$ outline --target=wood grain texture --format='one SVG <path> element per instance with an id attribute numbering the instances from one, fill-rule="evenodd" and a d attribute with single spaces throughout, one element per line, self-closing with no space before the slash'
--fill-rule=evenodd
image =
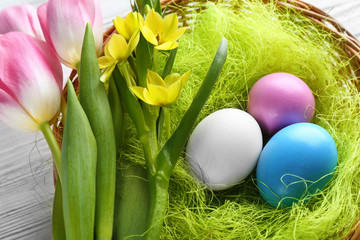
<path id="1" fill-rule="evenodd" d="M 41 133 L 24 133 L 18 132 L 7 127 L 0 123 L 0 240 L 47 240 L 52 239 L 51 234 L 51 213 L 54 190 L 52 176 L 52 165 L 51 154 L 43 138 Z M 322 9 L 334 17 L 339 21 L 353 34 L 360 38 L 360 1 L 350 0 L 308 0 L 306 1 Z M 104 18 L 104 28 L 110 27 L 113 16 L 122 15 L 129 11 L 129 3 L 125 0 L 103 0 L 101 1 Z M 0 10 L 9 5 L 29 3 L 34 6 L 38 6 L 46 0 L 0 0 Z"/>

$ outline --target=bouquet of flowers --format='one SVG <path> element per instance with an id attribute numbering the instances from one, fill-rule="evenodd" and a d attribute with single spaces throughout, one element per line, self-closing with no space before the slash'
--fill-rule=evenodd
<path id="1" fill-rule="evenodd" d="M 117 235 L 117 239 L 125 238 L 129 234 L 137 234 L 147 239 L 159 239 L 164 215 L 167 207 L 169 179 L 198 116 L 209 96 L 227 56 L 227 40 L 223 39 L 205 78 L 190 106 L 175 131 L 171 132 L 171 117 L 169 111 L 171 104 L 177 101 L 186 82 L 191 80 L 191 72 L 172 73 L 179 39 L 187 29 L 179 26 L 177 14 L 165 14 L 159 0 L 138 0 L 134 5 L 134 10 L 124 18 L 118 17 L 112 21 L 117 31 L 103 47 L 103 35 L 101 9 L 96 0 L 50 0 L 36 10 L 27 5 L 10 7 L 0 12 L 0 120 L 11 127 L 21 130 L 42 132 L 52 152 L 58 175 L 53 208 L 53 239 L 70 240 L 113 239 L 113 229 L 125 229 Z M 121 157 L 124 115 L 128 115 L 133 122 L 143 149 L 146 175 L 146 185 L 123 193 L 141 197 L 144 187 L 149 194 L 148 198 L 138 198 L 133 201 L 125 201 L 126 197 L 115 198 L 115 190 L 120 178 L 116 175 L 117 161 L 124 165 L 126 160 Z M 79 87 L 75 90 L 70 79 L 64 89 L 61 63 L 76 70 L 79 78 Z M 61 121 L 65 123 L 61 151 L 50 126 Z M 122 220 L 114 222 L 114 204 L 122 204 L 131 214 L 121 213 L 117 218 Z M 144 210 L 142 215 L 130 216 L 138 207 Z"/>

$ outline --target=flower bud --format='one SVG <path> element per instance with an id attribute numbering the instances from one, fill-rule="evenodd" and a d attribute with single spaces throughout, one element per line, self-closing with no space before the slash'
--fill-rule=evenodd
<path id="1" fill-rule="evenodd" d="M 62 69 L 55 53 L 45 42 L 34 38 L 26 34 L 18 32 L 11 32 L 0 36 L 0 120 L 9 126 L 18 130 L 35 131 L 39 129 L 39 124 L 46 122 L 52 123 L 56 118 L 59 110 L 61 100 L 62 80 Z"/>
<path id="2" fill-rule="evenodd" d="M 30 5 L 26 4 L 22 6 L 15 5 L 17 6 L 11 6 L 1 10 L 0 15 L 0 34 L 4 34 L 10 32 L 22 32 L 28 34 L 33 37 L 37 38 L 44 41 L 44 38 L 39 21 L 37 15 L 36 9 Z"/>
<path id="3" fill-rule="evenodd" d="M 94 35 L 96 48 L 98 56 L 101 54 L 103 39 L 102 33 L 103 31 L 102 15 L 99 3 L 95 0 L 49 0 L 49 2 L 42 5 L 38 8 L 38 15 L 46 40 L 52 45 L 61 61 L 66 65 L 72 68 L 76 68 L 79 64 L 81 56 L 81 50 L 87 22 L 91 24 Z"/>

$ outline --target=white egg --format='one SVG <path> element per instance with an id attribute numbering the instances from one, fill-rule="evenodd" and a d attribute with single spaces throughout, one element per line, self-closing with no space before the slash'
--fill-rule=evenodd
<path id="1" fill-rule="evenodd" d="M 237 109 L 222 109 L 211 114 L 202 120 L 195 128 L 189 139 L 186 150 L 186 157 L 189 163 L 195 178 L 212 190 L 223 190 L 237 184 L 248 176 L 254 169 L 256 165 L 262 149 L 262 135 L 260 127 L 254 118 L 244 111 Z"/>

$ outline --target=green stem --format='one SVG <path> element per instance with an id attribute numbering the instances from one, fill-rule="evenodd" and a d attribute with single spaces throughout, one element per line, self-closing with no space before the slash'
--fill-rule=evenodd
<path id="1" fill-rule="evenodd" d="M 158 66 L 158 49 L 154 48 L 153 55 L 153 63 L 152 70 L 155 72 L 157 72 Z"/>
<path id="2" fill-rule="evenodd" d="M 149 229 L 146 235 L 146 240 L 156 240 L 160 239 L 160 236 L 162 228 L 163 222 L 167 207 L 168 195 L 168 191 L 169 181 L 166 179 L 158 175 L 153 176 L 149 176 L 150 198 L 150 206 L 148 220 L 148 225 Z"/>
<path id="3" fill-rule="evenodd" d="M 166 134 L 166 139 L 169 139 L 171 135 L 171 126 L 170 109 L 167 107 L 163 107 L 164 115 L 164 119 Z"/>
<path id="4" fill-rule="evenodd" d="M 145 134 L 141 135 L 140 134 L 139 138 L 142 144 L 143 149 L 144 153 L 144 157 L 146 162 L 146 165 L 150 175 L 154 175 L 156 172 L 156 165 L 155 167 L 156 160 L 156 155 L 154 154 L 155 150 L 153 146 L 154 145 L 150 143 L 153 141 L 149 139 L 152 139 L 151 135 L 148 133 Z"/>
<path id="5" fill-rule="evenodd" d="M 136 129 L 143 148 L 144 154 L 146 161 L 148 170 L 151 175 L 155 175 L 156 171 L 155 165 L 157 152 L 158 151 L 156 137 L 153 132 L 156 134 L 156 120 L 155 123 L 155 129 L 153 126 L 153 121 L 149 121 L 154 118 L 152 118 L 150 112 L 146 111 L 149 115 L 145 115 L 143 109 L 137 99 L 132 93 L 126 83 L 125 77 L 120 73 L 119 69 L 116 68 L 113 73 L 114 75 L 114 79 L 125 107 L 134 124 Z"/>
<path id="6" fill-rule="evenodd" d="M 121 72 L 123 75 L 126 81 L 128 87 L 130 87 L 132 85 L 130 75 L 127 68 L 126 63 L 120 63 L 119 65 Z"/>
<path id="7" fill-rule="evenodd" d="M 156 159 L 158 152 L 157 126 L 156 123 L 157 118 L 158 114 L 156 116 L 156 112 L 158 113 L 157 109 L 147 109 L 148 111 L 144 110 L 145 117 L 146 121 L 146 125 L 148 126 L 148 130 L 145 134 L 141 135 L 139 133 L 140 140 L 143 146 L 147 167 L 149 170 L 149 174 L 153 176 L 155 175 L 156 171 Z M 145 108 L 152 107 L 150 106 L 145 106 Z"/>
<path id="8" fill-rule="evenodd" d="M 45 138 L 52 153 L 57 170 L 60 181 L 62 181 L 61 178 L 62 177 L 61 170 L 61 152 L 59 146 L 55 137 L 52 131 L 48 122 L 44 122 L 39 124 L 39 127 L 43 134 Z"/>

